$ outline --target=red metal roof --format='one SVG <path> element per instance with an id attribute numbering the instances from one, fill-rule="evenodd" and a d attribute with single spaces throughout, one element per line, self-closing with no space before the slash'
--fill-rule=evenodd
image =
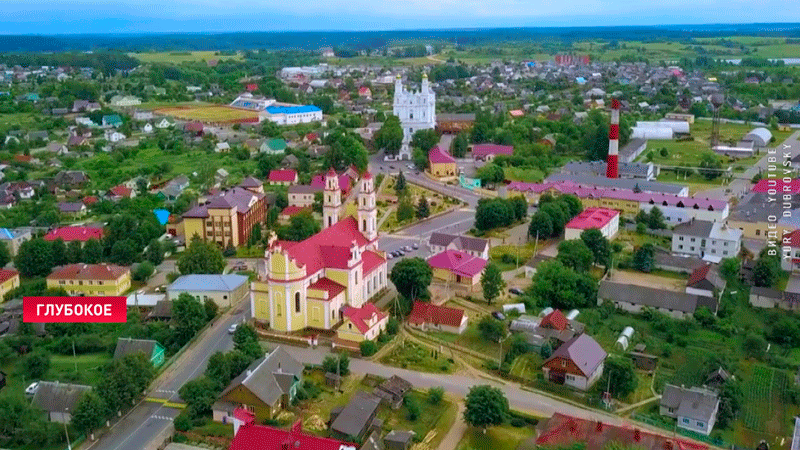
<path id="1" fill-rule="evenodd" d="M 185 126 L 185 130 L 188 131 L 198 132 L 202 132 L 204 128 L 202 123 L 195 121 L 196 122 L 191 122 L 186 124 Z"/>
<path id="2" fill-rule="evenodd" d="M 407 319 L 409 323 L 414 324 L 431 323 L 431 324 L 452 326 L 457 328 L 461 326 L 462 321 L 464 317 L 464 311 L 459 309 L 435 305 L 429 302 L 415 301 L 411 312 Z"/>
<path id="3" fill-rule="evenodd" d="M 126 272 L 129 272 L 129 268 L 110 264 L 83 264 L 77 263 L 63 266 L 55 268 L 51 274 L 47 276 L 47 279 L 53 279 L 57 280 L 64 279 L 97 280 L 115 280 Z"/>
<path id="4" fill-rule="evenodd" d="M 800 230 L 795 230 L 790 233 L 784 236 L 782 240 L 782 246 L 789 246 L 793 248 L 800 248 Z"/>
<path id="5" fill-rule="evenodd" d="M 246 90 L 250 92 L 254 91 L 258 89 L 258 85 L 254 83 L 252 83 L 246 85 Z"/>
<path id="6" fill-rule="evenodd" d="M 614 442 L 623 447 L 635 447 L 647 450 L 708 450 L 709 446 L 687 440 L 663 436 L 627 426 L 618 426 L 596 421 L 581 419 L 556 412 L 543 426 L 540 434 L 536 441 L 536 445 L 549 448 L 564 448 L 569 447 L 576 443 L 586 443 L 586 450 L 604 450 L 608 444 Z"/>
<path id="7" fill-rule="evenodd" d="M 4 283 L 9 280 L 11 279 L 19 274 L 20 273 L 15 270 L 5 269 L 0 269 L 0 284 Z"/>
<path id="8" fill-rule="evenodd" d="M 324 438 L 304 433 L 302 429 L 302 420 L 295 422 L 289 430 L 285 430 L 263 425 L 256 425 L 252 419 L 241 413 L 237 413 L 238 409 L 234 411 L 234 417 L 248 419 L 245 423 L 241 425 L 233 439 L 229 450 L 330 450 L 355 449 L 356 445 L 328 438 Z"/>
<path id="9" fill-rule="evenodd" d="M 323 277 L 318 280 L 310 285 L 309 285 L 308 289 L 312 289 L 325 291 L 329 293 L 327 300 L 331 299 L 335 297 L 340 293 L 345 290 L 344 286 L 326 277 Z"/>
<path id="10" fill-rule="evenodd" d="M 51 231 L 43 237 L 47 241 L 54 241 L 60 238 L 65 242 L 76 241 L 86 242 L 90 239 L 95 239 L 100 240 L 103 236 L 103 230 L 100 228 L 77 226 L 66 226 Z"/>
<path id="11" fill-rule="evenodd" d="M 285 170 L 272 170 L 270 171 L 268 180 L 276 182 L 296 182 L 297 178 L 297 173 L 295 170 L 287 169 Z"/>
<path id="12" fill-rule="evenodd" d="M 88 206 L 92 205 L 98 201 L 98 198 L 95 196 L 87 196 L 83 198 L 82 201 L 84 204 L 84 205 Z"/>
<path id="13" fill-rule="evenodd" d="M 114 196 L 121 197 L 129 198 L 131 196 L 132 190 L 122 185 L 117 185 L 109 190 Z"/>
<path id="14" fill-rule="evenodd" d="M 472 150 L 473 156 L 479 156 L 496 155 L 500 154 L 505 155 L 513 155 L 514 146 L 510 146 L 493 144 L 475 144 Z"/>
<path id="15" fill-rule="evenodd" d="M 704 280 L 707 276 L 711 267 L 711 264 L 707 264 L 694 270 L 690 276 L 686 286 L 691 286 L 700 281 Z"/>
<path id="16" fill-rule="evenodd" d="M 618 211 L 611 209 L 590 207 L 586 209 L 568 223 L 567 223 L 566 228 L 579 229 L 600 229 L 606 225 L 615 217 L 619 215 Z"/>
<path id="17" fill-rule="evenodd" d="M 455 163 L 455 159 L 445 151 L 441 149 L 437 146 L 434 146 L 429 152 L 429 159 L 430 163 Z"/>
<path id="18" fill-rule="evenodd" d="M 443 269 L 447 270 L 462 276 L 473 277 L 481 273 L 487 264 L 488 260 L 473 256 L 467 253 L 454 250 L 446 250 L 428 259 L 428 263 L 431 267 Z"/>
<path id="19" fill-rule="evenodd" d="M 369 250 L 363 252 L 362 257 L 363 264 L 362 269 L 363 275 L 365 276 L 371 273 L 375 269 L 385 262 L 386 260 L 377 253 Z"/>
<path id="20" fill-rule="evenodd" d="M 567 328 L 568 324 L 568 320 L 567 319 L 560 310 L 555 310 L 541 319 L 540 327 L 555 329 L 556 330 L 562 331 Z"/>
<path id="21" fill-rule="evenodd" d="M 346 268 L 350 255 L 350 246 L 354 241 L 359 248 L 364 246 L 369 242 L 360 231 L 355 218 L 349 216 L 303 241 L 295 243 L 287 247 L 278 243 L 298 265 L 305 266 L 309 275 L 316 272 L 324 267 L 337 267 Z"/>
<path id="22" fill-rule="evenodd" d="M 356 308 L 349 306 L 345 306 L 342 311 L 343 316 L 348 318 L 362 334 L 367 332 L 370 328 L 368 322 L 373 319 L 378 322 L 384 319 L 387 315 L 386 313 L 381 311 L 372 303 L 367 303 L 360 308 Z"/>

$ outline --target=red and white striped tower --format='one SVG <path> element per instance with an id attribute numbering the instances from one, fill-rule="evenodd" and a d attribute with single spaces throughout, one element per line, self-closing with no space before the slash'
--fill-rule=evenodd
<path id="1" fill-rule="evenodd" d="M 619 129 L 620 103 L 618 99 L 614 98 L 611 102 L 611 119 L 609 133 L 609 148 L 607 160 L 607 178 L 618 178 L 618 161 L 619 139 Z"/>

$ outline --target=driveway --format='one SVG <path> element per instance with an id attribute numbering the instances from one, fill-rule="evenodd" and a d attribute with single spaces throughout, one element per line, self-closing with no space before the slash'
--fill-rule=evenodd
<path id="1" fill-rule="evenodd" d="M 796 274 L 792 274 L 789 279 L 786 287 L 786 291 L 793 293 L 800 293 L 800 275 Z"/>

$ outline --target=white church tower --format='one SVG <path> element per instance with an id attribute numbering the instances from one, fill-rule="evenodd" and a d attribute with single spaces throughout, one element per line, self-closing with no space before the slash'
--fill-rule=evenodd
<path id="1" fill-rule="evenodd" d="M 395 83 L 393 114 L 399 118 L 404 133 L 403 142 L 398 156 L 402 159 L 412 159 L 410 144 L 413 135 L 417 130 L 434 129 L 436 125 L 435 106 L 436 99 L 435 94 L 430 88 L 427 74 L 423 74 L 420 93 L 406 90 L 402 84 L 401 77 L 398 73 Z"/>
<path id="2" fill-rule="evenodd" d="M 342 202 L 341 199 L 341 191 L 339 185 L 337 174 L 332 167 L 325 176 L 325 183 L 323 203 L 323 229 L 331 226 L 338 222 Z"/>
<path id="3" fill-rule="evenodd" d="M 374 181 L 371 173 L 368 171 L 362 176 L 360 190 L 358 196 L 358 210 L 357 208 L 359 230 L 371 243 L 377 239 L 377 216 L 376 195 L 374 187 Z M 374 244 L 367 244 L 373 247 Z"/>

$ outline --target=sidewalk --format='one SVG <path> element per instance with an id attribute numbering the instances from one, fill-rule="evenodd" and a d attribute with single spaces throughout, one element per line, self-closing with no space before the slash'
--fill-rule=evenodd
<path id="1" fill-rule="evenodd" d="M 468 427 L 463 418 L 465 408 L 464 403 L 460 401 L 458 404 L 458 409 L 454 423 L 439 445 L 439 450 L 456 450 L 456 449 Z"/>

